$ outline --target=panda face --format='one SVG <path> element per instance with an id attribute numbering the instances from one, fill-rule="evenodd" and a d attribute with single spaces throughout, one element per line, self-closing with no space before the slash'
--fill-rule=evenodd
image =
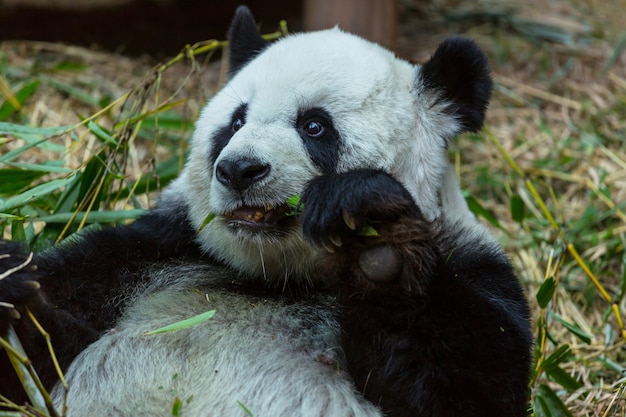
<path id="1" fill-rule="evenodd" d="M 207 104 L 196 125 L 190 159 L 175 188 L 182 191 L 188 204 L 192 223 L 199 231 L 198 242 L 205 251 L 248 275 L 263 273 L 269 280 L 296 275 L 316 279 L 312 272 L 324 276 L 319 264 L 319 250 L 304 242 L 297 219 L 288 215 L 287 198 L 302 193 L 307 183 L 317 176 L 343 172 L 359 168 L 377 168 L 388 172 L 405 185 L 426 217 L 435 220 L 440 212 L 440 188 L 447 166 L 446 141 L 462 129 L 463 119 L 454 112 L 456 102 L 445 97 L 446 89 L 441 80 L 429 76 L 429 67 L 412 65 L 379 46 L 335 28 L 323 31 L 289 36 L 238 62 L 243 62 L 223 89 Z M 212 215 L 216 216 L 204 227 L 205 220 Z M 440 73 L 438 66 L 431 71 Z"/>

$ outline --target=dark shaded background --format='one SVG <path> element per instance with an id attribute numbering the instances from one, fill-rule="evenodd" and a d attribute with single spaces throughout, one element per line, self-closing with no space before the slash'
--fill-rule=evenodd
<path id="1" fill-rule="evenodd" d="M 132 0 L 122 4 L 96 5 L 77 8 L 51 6 L 45 1 L 40 5 L 9 4 L 0 0 L 0 40 L 32 40 L 67 43 L 112 51 L 128 55 L 148 54 L 157 58 L 177 54 L 183 45 L 206 39 L 224 39 L 238 1 L 210 0 Z M 277 28 L 280 20 L 288 20 L 290 32 L 300 30 L 302 25 L 302 1 L 258 0 L 247 2 L 264 32 L 272 32 Z"/>

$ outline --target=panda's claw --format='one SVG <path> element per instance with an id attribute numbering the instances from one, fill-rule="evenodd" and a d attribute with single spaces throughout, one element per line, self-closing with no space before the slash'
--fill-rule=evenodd
<path id="1" fill-rule="evenodd" d="M 356 222 L 354 216 L 346 210 L 342 210 L 342 215 L 344 222 L 348 228 L 355 232 L 356 229 Z"/>
<path id="2" fill-rule="evenodd" d="M 333 246 L 327 243 L 322 241 L 320 244 L 327 252 L 331 253 L 335 253 L 335 250 Z"/>
<path id="3" fill-rule="evenodd" d="M 42 277 L 42 273 L 36 269 L 34 264 L 31 263 L 33 254 L 29 252 L 20 244 L 16 242 L 9 242 L 0 240 L 0 335 L 16 320 L 19 320 L 22 315 L 18 310 L 34 301 L 38 296 L 41 286 L 38 280 Z"/>
<path id="4" fill-rule="evenodd" d="M 331 234 L 329 238 L 330 238 L 330 240 L 333 244 L 333 245 L 337 247 L 341 247 L 343 244 L 343 243 L 340 236 Z"/>
<path id="5" fill-rule="evenodd" d="M 24 286 L 25 285 L 31 289 L 34 290 L 39 290 L 41 286 L 39 282 L 37 281 L 32 280 L 28 280 L 24 282 Z"/>
<path id="6" fill-rule="evenodd" d="M 11 318 L 15 320 L 19 320 L 21 318 L 21 314 L 14 308 L 9 308 L 9 309 L 8 313 Z"/>

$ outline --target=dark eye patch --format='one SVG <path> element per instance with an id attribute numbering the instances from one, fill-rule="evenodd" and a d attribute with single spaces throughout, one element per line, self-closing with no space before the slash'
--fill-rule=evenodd
<path id="1" fill-rule="evenodd" d="M 331 116 L 326 110 L 317 107 L 300 111 L 296 121 L 296 128 L 312 161 L 323 173 L 327 174 L 336 172 L 342 142 L 339 134 L 336 130 Z"/>
<path id="2" fill-rule="evenodd" d="M 247 103 L 242 103 L 232 114 L 229 122 L 219 129 L 213 137 L 210 155 L 210 164 L 213 165 L 223 149 L 229 142 L 234 133 L 244 126 L 246 121 L 247 107 Z"/>

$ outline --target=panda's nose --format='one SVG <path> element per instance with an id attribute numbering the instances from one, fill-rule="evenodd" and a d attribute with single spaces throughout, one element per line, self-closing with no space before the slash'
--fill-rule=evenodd
<path id="1" fill-rule="evenodd" d="M 246 189 L 251 185 L 267 176 L 270 171 L 270 165 L 262 163 L 256 159 L 242 158 L 243 159 L 231 160 L 227 159 L 219 162 L 216 168 L 216 177 L 218 181 L 224 185 L 237 191 L 242 191 Z"/>

